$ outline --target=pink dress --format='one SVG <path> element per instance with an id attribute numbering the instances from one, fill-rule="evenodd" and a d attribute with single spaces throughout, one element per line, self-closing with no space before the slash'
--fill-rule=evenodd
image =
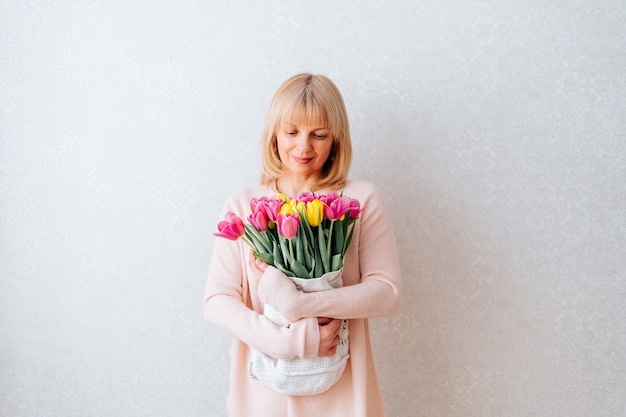
<path id="1" fill-rule="evenodd" d="M 345 256 L 343 279 L 344 288 L 316 293 L 299 293 L 288 279 L 271 267 L 265 274 L 258 286 L 248 264 L 250 250 L 242 240 L 235 242 L 218 237 L 215 241 L 204 297 L 204 315 L 206 320 L 234 336 L 231 352 L 230 385 L 228 403 L 228 416 L 234 417 L 381 417 L 385 415 L 382 397 L 372 355 L 368 319 L 394 314 L 398 310 L 401 290 L 401 274 L 393 229 L 382 191 L 365 181 L 349 181 L 343 189 L 344 194 L 359 200 L 364 210 L 356 223 L 352 242 Z M 248 375 L 250 347 L 277 358 L 316 357 L 319 345 L 319 330 L 316 317 L 349 318 L 349 359 L 345 370 L 339 381 L 326 392 L 310 396 L 286 396 L 275 393 Z M 277 195 L 276 190 L 266 185 L 242 190 L 232 195 L 226 203 L 222 214 L 231 210 L 243 218 L 247 217 L 251 198 Z M 295 318 L 289 327 L 279 327 L 262 315 L 264 301 L 288 317 Z"/>

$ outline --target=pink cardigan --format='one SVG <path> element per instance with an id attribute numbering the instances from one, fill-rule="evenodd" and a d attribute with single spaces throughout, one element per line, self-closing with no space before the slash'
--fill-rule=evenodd
<path id="1" fill-rule="evenodd" d="M 231 363 L 228 411 L 230 417 L 381 417 L 385 415 L 382 397 L 374 365 L 370 341 L 368 318 L 394 314 L 398 310 L 401 289 L 400 268 L 393 229 L 383 195 L 375 186 L 363 181 L 349 181 L 343 189 L 344 194 L 359 200 L 364 210 L 356 223 L 352 242 L 345 257 L 343 280 L 344 288 L 316 293 L 299 293 L 291 282 L 275 268 L 268 268 L 258 286 L 248 265 L 249 248 L 241 240 L 234 242 L 218 237 L 215 241 L 204 297 L 204 315 L 206 320 L 233 335 L 235 339 L 231 348 Z M 319 344 L 317 317 L 349 319 L 349 359 L 342 378 L 327 391 L 319 395 L 295 397 L 276 394 L 248 375 L 250 346 L 271 356 L 282 358 L 307 357 L 316 356 Z M 277 190 L 264 186 L 242 190 L 232 195 L 226 203 L 222 213 L 233 211 L 245 219 L 251 197 L 276 196 Z M 269 303 L 292 322 L 288 328 L 277 326 L 262 315 L 263 302 Z"/>

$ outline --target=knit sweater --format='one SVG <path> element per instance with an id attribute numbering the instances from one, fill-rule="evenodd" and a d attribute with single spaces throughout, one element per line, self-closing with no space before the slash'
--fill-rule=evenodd
<path id="1" fill-rule="evenodd" d="M 241 240 L 235 242 L 220 238 L 215 241 L 204 297 L 204 316 L 206 320 L 234 336 L 231 352 L 230 385 L 228 401 L 228 416 L 234 417 L 381 417 L 385 415 L 382 397 L 372 355 L 368 318 L 392 315 L 398 310 L 401 288 L 400 269 L 395 239 L 391 222 L 382 192 L 372 184 L 362 181 L 348 181 L 342 192 L 346 195 L 358 199 L 364 209 L 354 227 L 353 239 L 344 259 L 343 288 L 314 293 L 300 293 L 286 276 L 273 267 L 267 268 L 258 285 L 249 266 L 250 248 Z M 250 347 L 277 358 L 317 357 L 320 339 L 317 317 L 349 319 L 349 358 L 344 372 L 339 381 L 326 392 L 310 396 L 286 396 L 275 393 L 249 376 Z M 227 199 L 222 214 L 229 210 L 245 218 L 249 212 L 250 198 L 278 194 L 276 189 L 264 185 L 237 191 Z M 280 327 L 262 315 L 264 302 L 270 304 L 284 315 L 291 323 L 288 327 Z"/>

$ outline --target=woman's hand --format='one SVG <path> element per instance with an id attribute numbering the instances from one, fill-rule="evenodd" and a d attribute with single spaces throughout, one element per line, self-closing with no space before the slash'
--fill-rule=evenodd
<path id="1" fill-rule="evenodd" d="M 267 268 L 268 264 L 254 256 L 251 250 L 250 252 L 249 261 L 249 265 L 252 270 L 254 274 L 255 280 L 257 284 L 259 283 L 263 274 Z"/>
<path id="2" fill-rule="evenodd" d="M 342 320 L 338 319 L 322 318 L 318 318 L 318 322 L 320 334 L 320 340 L 318 356 L 331 356 L 335 354 L 337 349 L 337 346 L 340 340 L 339 333 L 340 327 L 341 329 Z"/>

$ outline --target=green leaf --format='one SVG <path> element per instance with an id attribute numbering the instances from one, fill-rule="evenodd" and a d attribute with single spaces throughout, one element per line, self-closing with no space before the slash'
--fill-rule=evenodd
<path id="1" fill-rule="evenodd" d="M 286 275 L 286 276 L 291 277 L 295 277 L 295 274 L 282 266 L 283 265 L 275 265 L 277 269 L 278 269 Z"/>
<path id="2" fill-rule="evenodd" d="M 303 253 L 304 265 L 307 269 L 308 270 L 312 270 L 314 263 L 314 255 L 312 255 L 310 251 L 310 247 L 307 241 L 306 245 L 304 245 L 303 249 Z"/>
<path id="3" fill-rule="evenodd" d="M 337 254 L 332 257 L 331 266 L 331 271 L 336 271 L 340 269 L 343 265 L 343 258 L 341 254 Z"/>
<path id="4" fill-rule="evenodd" d="M 320 257 L 322 262 L 324 273 L 330 272 L 330 269 L 328 251 L 324 235 L 324 231 L 322 227 L 318 227 L 318 242 Z"/>
<path id="5" fill-rule="evenodd" d="M 331 272 L 330 265 L 330 258 L 332 257 L 333 251 L 333 244 L 332 246 L 333 240 L 333 232 L 336 221 L 331 221 L 330 226 L 328 230 L 328 238 L 327 236 L 328 242 L 327 240 L 326 254 L 327 260 L 324 266 L 325 268 L 325 272 Z"/>
<path id="6" fill-rule="evenodd" d="M 310 274 L 307 270 L 301 263 L 294 259 L 291 263 L 291 270 L 295 275 L 296 277 L 303 278 L 310 278 Z"/>
<path id="7" fill-rule="evenodd" d="M 320 245 L 315 245 L 314 252 L 314 272 L 313 277 L 321 277 L 324 273 L 323 269 L 323 265 L 320 250 Z"/>
<path id="8" fill-rule="evenodd" d="M 342 252 L 342 255 L 345 255 L 345 253 L 347 250 L 351 242 L 354 230 L 354 224 L 351 228 L 347 238 L 344 244 Z"/>
<path id="9" fill-rule="evenodd" d="M 276 241 L 274 241 L 273 244 L 273 256 L 274 260 L 273 265 L 279 269 L 283 268 L 284 270 L 285 266 L 282 261 L 283 259 L 279 249 Z"/>
<path id="10" fill-rule="evenodd" d="M 267 237 L 262 236 L 260 232 L 256 228 L 250 224 L 245 224 L 245 230 L 246 234 L 250 241 L 254 243 L 257 250 L 258 251 L 270 252 L 272 249 L 267 238 Z"/>
<path id="11" fill-rule="evenodd" d="M 310 226 L 306 221 L 305 217 L 301 212 L 301 220 L 297 237 L 298 241 L 297 249 L 298 253 L 297 259 L 309 270 L 311 270 L 313 266 L 312 248 L 310 242 L 314 241 L 313 234 L 312 230 Z"/>
<path id="12" fill-rule="evenodd" d="M 298 232 L 302 234 L 302 237 L 307 244 L 307 245 L 303 245 L 306 247 L 308 245 L 310 246 L 310 242 L 314 242 L 315 241 L 313 229 L 312 228 L 306 219 L 305 215 L 301 213 L 300 231 Z"/>
<path id="13" fill-rule="evenodd" d="M 304 263 L 304 248 L 302 240 L 302 239 L 299 235 L 292 239 L 294 240 L 296 244 L 296 249 L 295 247 L 296 253 L 296 258 L 299 263 L 302 264 Z"/>
<path id="14" fill-rule="evenodd" d="M 253 254 L 256 258 L 260 259 L 269 265 L 273 265 L 274 263 L 274 257 L 272 254 L 263 252 L 264 253 L 256 252 Z"/>
<path id="15" fill-rule="evenodd" d="M 344 222 L 340 222 L 338 226 L 338 227 L 335 228 L 335 232 L 334 243 L 333 254 L 341 254 L 344 242 Z"/>
<path id="16" fill-rule="evenodd" d="M 283 261 L 283 265 L 287 266 L 288 264 L 289 266 L 290 262 L 289 256 L 290 252 L 287 240 L 284 237 L 280 236 L 280 249 L 282 253 Z"/>

